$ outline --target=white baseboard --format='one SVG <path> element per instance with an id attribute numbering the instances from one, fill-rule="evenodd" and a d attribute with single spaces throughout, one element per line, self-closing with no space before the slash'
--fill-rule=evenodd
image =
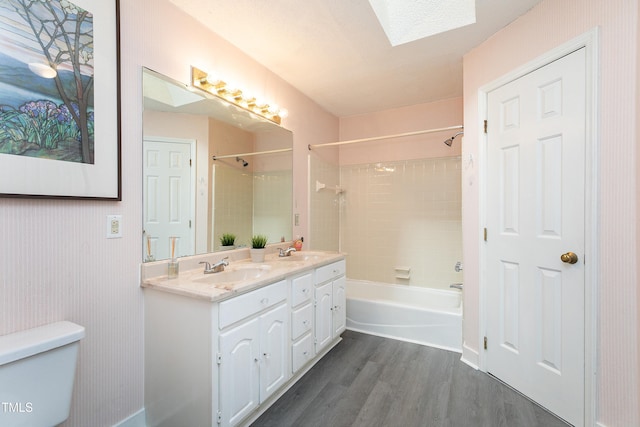
<path id="1" fill-rule="evenodd" d="M 461 361 L 464 363 L 477 370 L 479 369 L 479 353 L 475 350 L 467 346 L 466 343 L 463 343 Z"/>
<path id="2" fill-rule="evenodd" d="M 114 425 L 114 427 L 146 427 L 146 422 L 145 411 L 144 407 L 137 412 L 133 414 L 127 418 Z"/>

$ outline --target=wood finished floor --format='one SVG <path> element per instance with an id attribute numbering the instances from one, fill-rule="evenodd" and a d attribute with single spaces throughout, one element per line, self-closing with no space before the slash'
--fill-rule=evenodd
<path id="1" fill-rule="evenodd" d="M 396 427 L 482 427 L 568 427 L 564 422 L 495 379 L 462 363 L 459 354 L 414 344 L 347 331 L 343 335 L 343 341 L 321 360 L 265 413 L 251 427 L 284 427 L 288 426 L 305 427 L 373 426 Z"/>

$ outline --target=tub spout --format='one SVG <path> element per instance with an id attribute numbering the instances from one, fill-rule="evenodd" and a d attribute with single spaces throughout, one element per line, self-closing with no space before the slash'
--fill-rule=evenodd
<path id="1" fill-rule="evenodd" d="M 450 288 L 454 288 L 456 289 L 463 290 L 463 284 L 461 283 L 453 283 L 455 284 L 450 284 Z"/>

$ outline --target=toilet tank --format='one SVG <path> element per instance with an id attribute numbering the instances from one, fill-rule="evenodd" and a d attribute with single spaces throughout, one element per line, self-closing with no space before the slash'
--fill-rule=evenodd
<path id="1" fill-rule="evenodd" d="M 71 322 L 63 321 L 23 331 L 0 336 L 0 426 L 24 427 L 49 427 L 57 425 L 68 418 L 71 402 L 79 342 L 84 336 L 84 328 Z"/>

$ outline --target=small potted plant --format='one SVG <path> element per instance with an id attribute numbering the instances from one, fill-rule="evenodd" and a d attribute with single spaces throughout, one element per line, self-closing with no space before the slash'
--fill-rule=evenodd
<path id="1" fill-rule="evenodd" d="M 221 249 L 224 250 L 228 250 L 235 249 L 235 241 L 236 237 L 234 234 L 230 233 L 224 233 L 220 238 L 221 245 Z"/>
<path id="2" fill-rule="evenodd" d="M 263 235 L 254 235 L 251 240 L 251 247 L 250 251 L 252 262 L 263 262 L 265 255 L 265 247 L 267 243 L 267 237 Z"/>

